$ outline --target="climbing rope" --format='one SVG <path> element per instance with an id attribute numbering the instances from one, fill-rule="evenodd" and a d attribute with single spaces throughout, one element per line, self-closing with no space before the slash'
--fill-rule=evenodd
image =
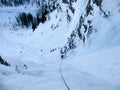
<path id="1" fill-rule="evenodd" d="M 59 68 L 60 75 L 63 81 L 63 82 L 65 85 L 67 89 L 68 90 L 70 90 L 70 88 L 65 79 L 62 72 L 62 64 L 63 60 L 61 60 Z"/>

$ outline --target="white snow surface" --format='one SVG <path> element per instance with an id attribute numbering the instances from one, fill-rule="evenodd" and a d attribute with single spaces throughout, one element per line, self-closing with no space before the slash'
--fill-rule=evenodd
<path id="1" fill-rule="evenodd" d="M 105 10 L 111 11 L 111 17 L 106 19 L 97 13 L 99 13 L 97 6 L 96 8 L 94 17 L 90 17 L 93 21 L 93 26 L 98 30 L 97 33 L 93 33 L 84 45 L 81 40 L 77 42 L 79 42 L 76 49 L 72 50 L 67 54 L 69 54 L 67 58 L 61 61 L 60 54 L 60 48 L 66 44 L 67 40 L 71 33 L 76 27 L 79 21 L 79 18 L 83 12 L 87 4 L 88 0 L 77 0 L 77 2 L 74 2 L 75 13 L 73 14 L 69 11 L 72 18 L 71 22 L 68 23 L 66 17 L 66 11 L 68 8 L 67 4 L 60 3 L 63 11 L 59 12 L 56 10 L 50 13 L 50 20 L 46 21 L 44 24 L 40 23 L 36 30 L 33 33 L 31 29 L 21 28 L 17 27 L 14 31 L 11 25 L 14 23 L 17 10 L 21 12 L 25 10 L 22 6 L 17 8 L 14 7 L 10 8 L 4 7 L 6 8 L 0 7 L 0 54 L 5 60 L 12 65 L 9 67 L 0 64 L 0 90 L 67 90 L 67 89 L 61 77 L 60 72 L 60 63 L 62 62 L 61 70 L 65 80 L 71 90 L 120 90 L 120 32 L 120 11 L 119 13 L 120 5 L 119 7 L 120 0 L 103 0 L 103 5 Z M 29 12 L 36 8 L 29 8 L 32 9 L 27 11 Z M 54 49 L 56 50 L 53 52 L 49 52 Z M 27 65 L 27 68 L 23 65 Z M 53 26 L 53 28 L 50 27 Z"/>

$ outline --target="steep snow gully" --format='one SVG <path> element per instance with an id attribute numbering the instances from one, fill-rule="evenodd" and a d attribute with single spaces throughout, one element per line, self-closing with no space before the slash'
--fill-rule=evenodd
<path id="1" fill-rule="evenodd" d="M 59 72 L 61 76 L 61 78 L 63 81 L 67 89 L 67 90 L 71 90 L 69 85 L 68 85 L 66 80 L 65 79 L 63 75 L 62 68 L 62 64 L 64 63 L 62 59 L 61 59 L 59 67 Z M 84 9 L 80 11 L 85 11 L 89 2 L 89 0 L 86 0 L 86 4 L 87 3 L 85 7 L 86 8 L 82 8 Z M 81 17 L 83 13 L 81 13 L 80 17 Z M 77 17 L 76 16 L 76 18 L 77 18 Z"/>
<path id="2" fill-rule="evenodd" d="M 37 4 L 44 4 L 48 5 L 51 9 L 46 17 L 46 21 L 43 23 L 39 23 L 34 32 L 33 32 L 31 27 L 27 27 L 29 28 L 18 26 L 16 23 L 16 16 L 19 14 L 16 12 L 23 12 L 30 13 L 34 16 L 37 12 L 39 10 L 39 6 L 34 5 L 35 2 L 40 1 L 36 0 L 34 3 L 30 5 L 26 3 L 22 5 L 14 6 L 3 6 L 0 0 L 0 54 L 1 58 L 10 64 L 10 66 L 5 66 L 0 60 L 0 90 L 120 90 L 120 53 L 119 55 L 120 49 L 120 22 L 119 24 L 120 18 L 120 0 L 59 0 L 40 0 L 42 3 Z M 71 45 L 70 38 L 74 45 L 75 47 L 71 49 L 67 46 Z M 72 39 L 72 33 L 76 37 Z M 62 47 L 64 52 L 64 53 L 61 53 Z M 61 58 L 62 54 L 63 54 L 65 58 Z M 29 0 L 32 2 L 34 0 Z"/>

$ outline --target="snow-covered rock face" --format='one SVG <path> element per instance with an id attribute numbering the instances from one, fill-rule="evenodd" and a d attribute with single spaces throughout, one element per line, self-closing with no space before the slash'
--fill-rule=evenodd
<path id="1" fill-rule="evenodd" d="M 1 8 L 2 6 L 11 7 L 15 6 L 16 7 L 23 5 L 28 5 L 29 4 L 33 5 L 40 6 L 42 2 L 42 0 L 1 0 L 0 3 Z"/>
<path id="2" fill-rule="evenodd" d="M 60 70 L 59 64 L 62 58 L 62 69 L 68 85 L 70 86 L 71 90 L 115 90 L 119 90 L 120 82 L 119 70 L 120 66 L 120 55 L 119 57 L 120 45 L 120 0 L 60 0 L 16 0 L 21 2 L 14 2 L 15 0 L 1 0 L 0 3 L 0 55 L 1 59 L 0 63 L 3 63 L 2 58 L 3 58 L 5 63 L 11 64 L 6 66 L 0 64 L 0 89 L 7 90 L 8 88 L 11 90 L 27 90 L 25 89 L 34 90 L 62 90 L 66 89 L 65 85 L 62 82 L 61 78 L 59 76 Z M 31 78 L 33 80 L 30 82 Z M 26 87 L 26 82 L 28 84 Z M 8 82 L 4 81 L 8 80 Z M 18 82 L 15 81 L 18 80 Z"/>

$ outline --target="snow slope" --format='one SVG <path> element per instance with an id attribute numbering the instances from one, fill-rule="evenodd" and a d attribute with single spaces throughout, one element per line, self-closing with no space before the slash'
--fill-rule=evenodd
<path id="1" fill-rule="evenodd" d="M 69 8 L 68 4 L 65 4 L 60 0 L 59 3 L 61 7 L 61 10 L 57 9 L 49 14 L 50 19 L 47 20 L 43 25 L 41 22 L 34 32 L 29 28 L 23 28 L 17 27 L 13 28 L 12 24 L 16 21 L 15 20 L 16 11 L 24 11 L 34 13 L 35 7 L 29 9 L 29 7 L 26 9 L 21 6 L 16 8 L 14 7 L 10 7 L 0 8 L 0 56 L 12 65 L 9 67 L 0 64 L 0 90 L 27 90 L 25 89 L 32 90 L 66 90 L 68 89 L 65 84 L 61 76 L 61 72 L 70 90 L 120 90 L 120 69 L 119 71 L 120 65 L 120 29 L 119 24 L 120 18 L 120 11 L 119 13 L 120 5 L 119 7 L 120 0 L 103 0 L 102 7 L 106 12 L 110 11 L 110 17 L 106 18 L 101 15 L 98 6 L 94 5 L 93 15 L 90 15 L 84 19 L 86 24 L 87 20 L 92 20 L 92 25 L 98 32 L 93 31 L 89 38 L 86 39 L 85 43 L 77 37 L 75 41 L 76 41 L 76 48 L 71 50 L 67 53 L 67 58 L 62 60 L 61 61 L 60 49 L 67 43 L 72 31 L 76 29 L 79 23 L 80 16 L 84 14 L 86 6 L 89 0 L 78 0 L 72 4 L 75 9 L 74 15 Z M 71 21 L 67 21 L 67 14 L 71 15 Z M 86 36 L 83 30 L 83 34 Z M 68 9 L 68 13 L 66 12 Z M 60 69 L 61 66 L 61 71 Z"/>
<path id="2" fill-rule="evenodd" d="M 86 72 L 92 75 L 96 76 L 100 78 L 102 78 L 107 81 L 113 84 L 118 85 L 120 84 L 120 78 L 119 73 L 120 75 L 120 68 L 119 70 L 120 64 L 120 57 L 119 50 L 120 52 L 120 47 L 114 47 L 114 48 L 103 50 L 98 51 L 90 53 L 91 54 L 80 55 L 79 53 L 76 57 L 72 58 L 72 59 L 69 63 L 71 64 L 79 70 L 82 71 Z"/>

